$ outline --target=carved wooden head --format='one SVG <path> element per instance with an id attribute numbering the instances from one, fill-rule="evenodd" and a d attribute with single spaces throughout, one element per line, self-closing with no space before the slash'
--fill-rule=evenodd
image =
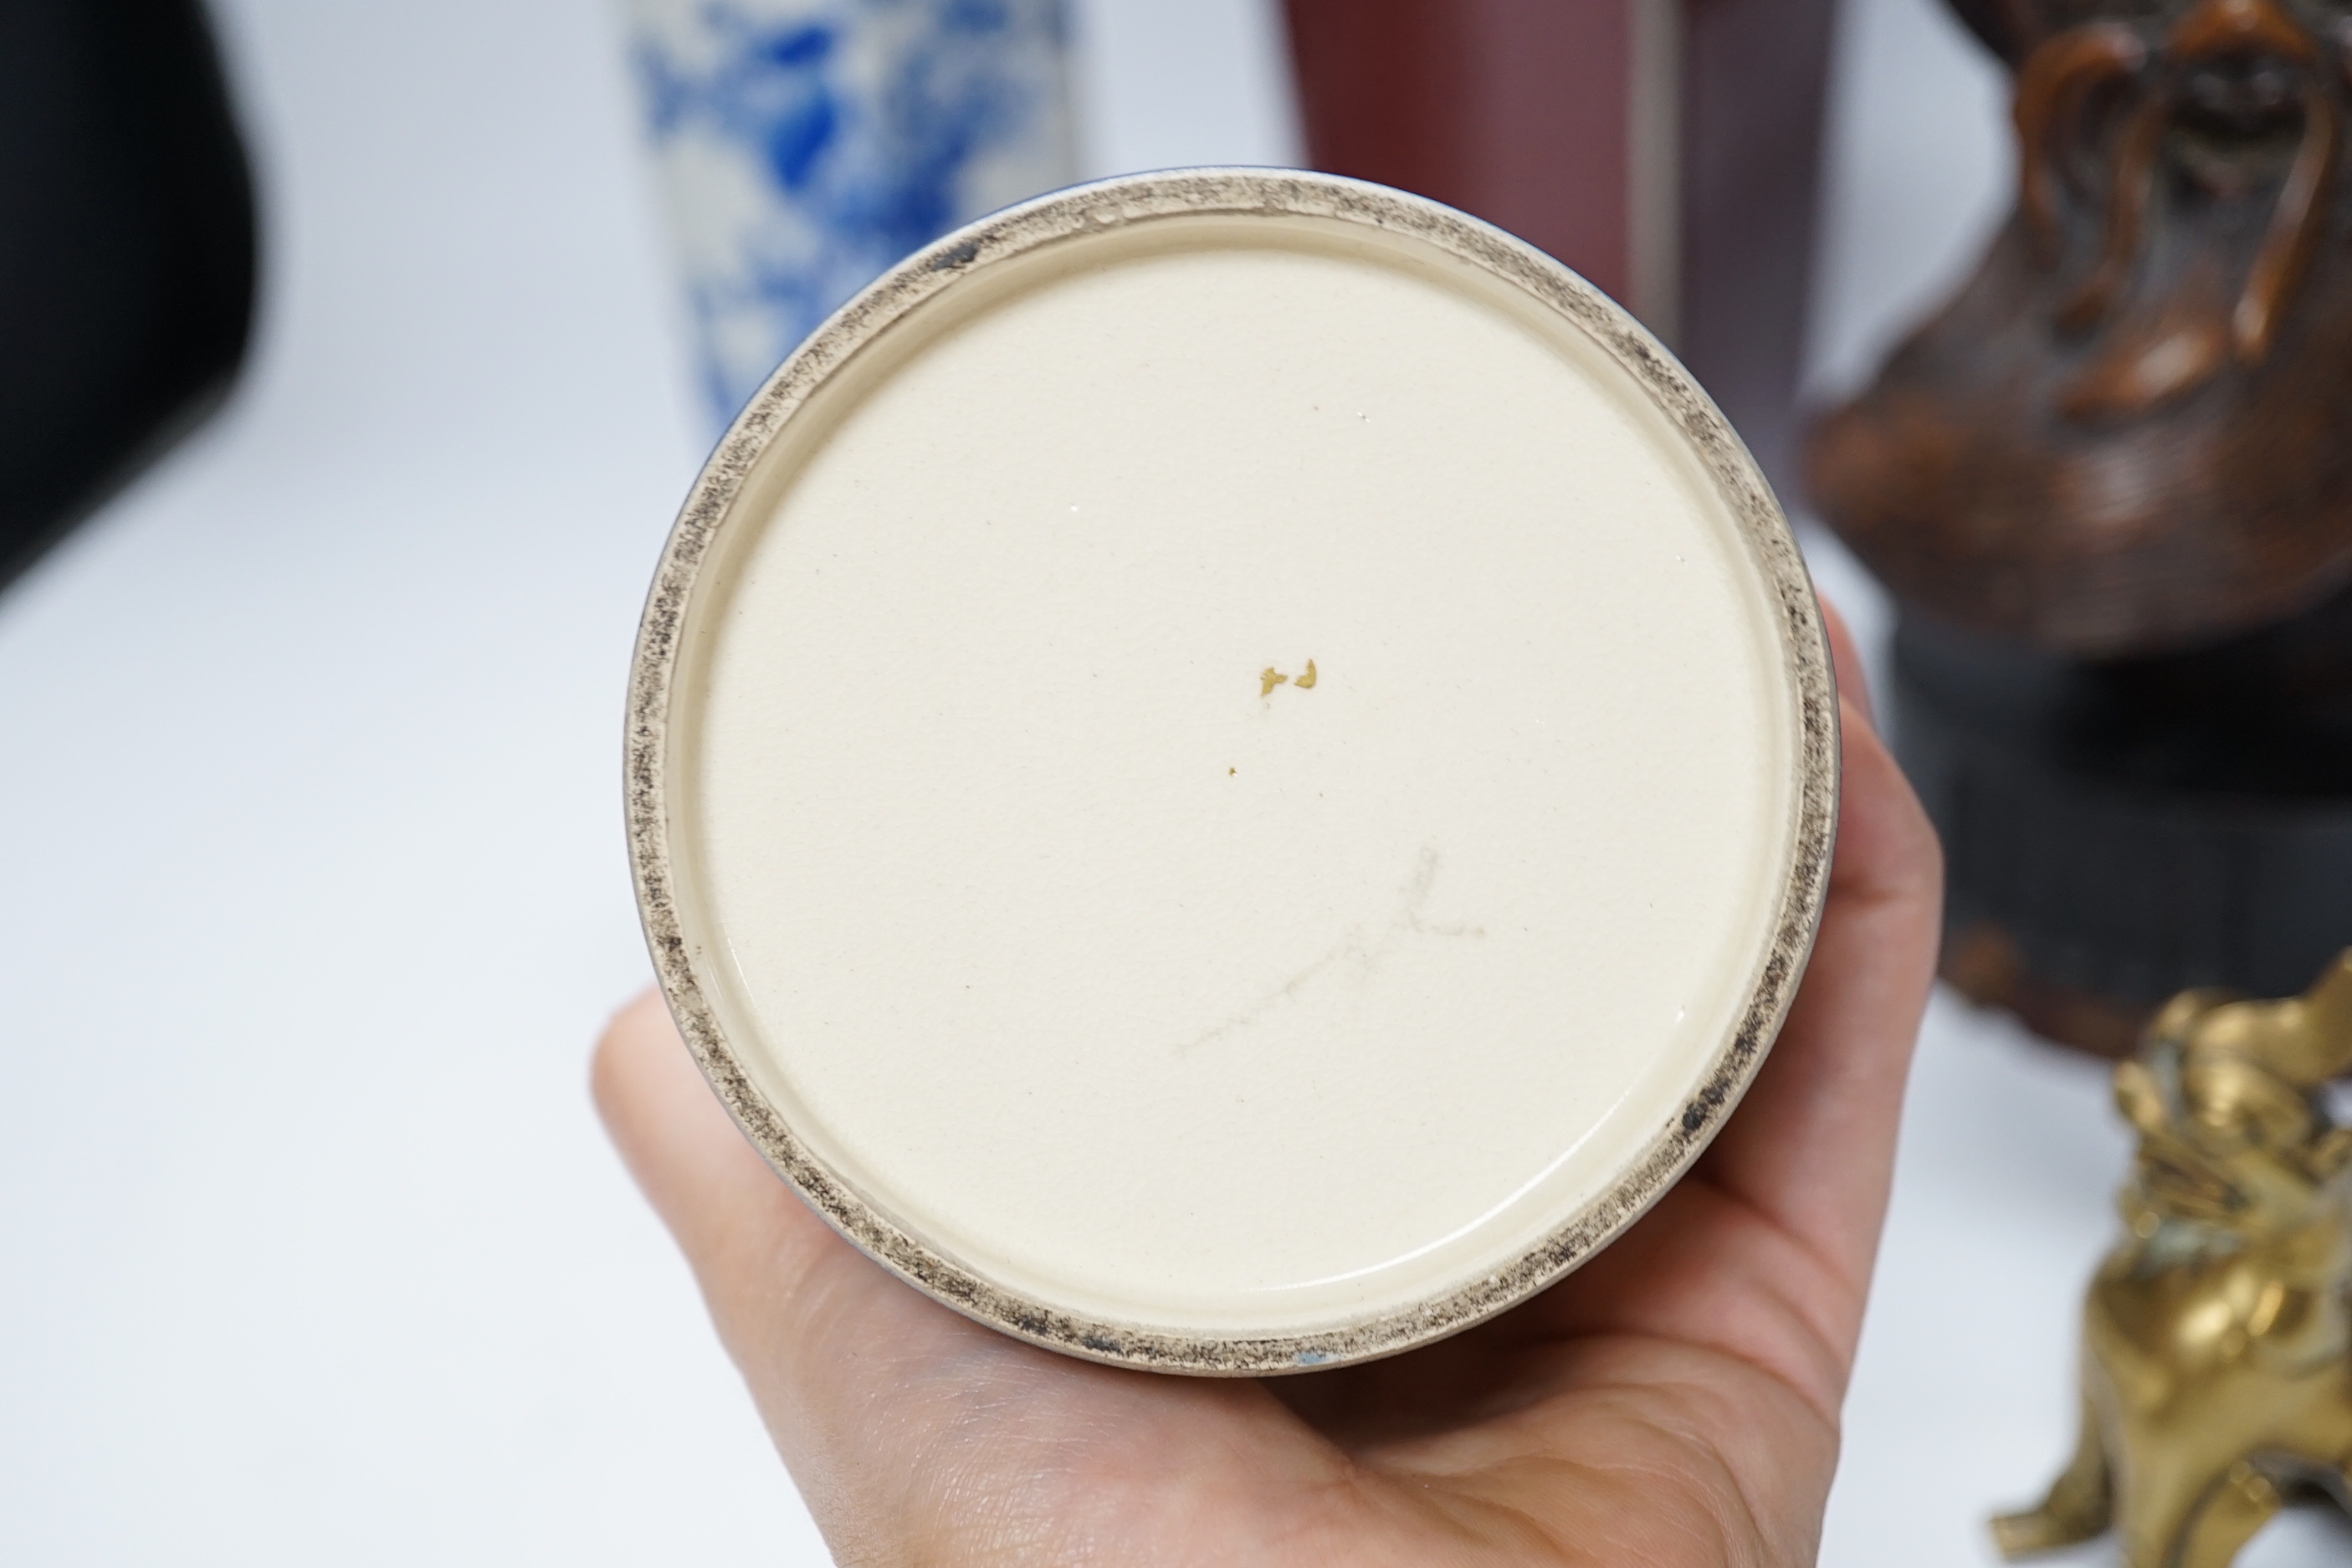
<path id="1" fill-rule="evenodd" d="M 1824 514 L 1906 599 L 1932 616 L 2077 653 L 2119 656 L 2181 646 L 2284 619 L 2352 580 L 2352 222 L 2344 142 L 2352 116 L 2352 0 L 1955 0 L 1972 26 L 2016 66 L 2017 210 L 1969 286 L 1900 350 L 1873 390 L 1817 430 L 1809 475 Z"/>
<path id="2" fill-rule="evenodd" d="M 2062 330 L 2094 332 L 2115 318 L 2135 282 L 2152 272 L 2142 253 L 2162 238 L 2151 229 L 2160 213 L 2182 223 L 2201 205 L 2208 223 L 2252 243 L 2223 309 L 2200 275 L 2174 282 L 2175 307 L 2122 332 L 2069 386 L 2063 407 L 2074 418 L 2130 417 L 2202 385 L 2231 358 L 2253 366 L 2268 354 L 2332 215 L 2351 60 L 2336 17 L 2318 29 L 2275 0 L 2197 0 L 2169 15 L 2083 19 L 2037 36 L 2021 67 L 2016 99 L 2021 210 L 2038 259 L 2048 268 L 2084 257 L 2057 315 Z M 2178 183 L 2177 211 L 2160 205 L 2159 182 Z M 2039 9 L 2060 13 L 2089 7 L 2051 4 Z"/>

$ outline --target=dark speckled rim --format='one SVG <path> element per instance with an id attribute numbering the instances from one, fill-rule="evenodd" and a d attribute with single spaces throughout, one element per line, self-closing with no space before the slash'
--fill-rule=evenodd
<path id="1" fill-rule="evenodd" d="M 1839 746 L 1835 689 L 1823 626 L 1807 574 L 1781 511 L 1748 453 L 1717 409 L 1664 348 L 1622 310 L 1559 263 L 1507 234 L 1431 201 L 1366 183 L 1285 170 L 1202 169 L 1130 176 L 1066 190 L 980 220 L 904 261 L 842 309 L 786 361 L 739 416 L 698 477 L 667 541 L 643 616 L 629 683 L 625 774 L 627 834 L 641 915 L 660 982 L 688 1047 L 730 1113 L 771 1164 L 844 1236 L 918 1289 L 972 1318 L 1041 1346 L 1106 1363 L 1167 1372 L 1249 1376 L 1338 1365 L 1400 1352 L 1462 1330 L 1523 1300 L 1581 1264 L 1641 1215 L 1691 1165 L 1746 1091 L 1782 1022 L 1807 961 L 1825 897 L 1835 822 Z M 1755 570 L 1780 612 L 1775 624 L 1794 702 L 1795 779 L 1791 864 L 1738 1019 L 1686 1100 L 1613 1187 L 1509 1264 L 1467 1287 L 1411 1309 L 1298 1332 L 1249 1338 L 1181 1332 L 1088 1318 L 1007 1289 L 937 1252 L 867 1204 L 814 1156 L 748 1074 L 711 1008 L 677 907 L 667 798 L 673 679 L 697 581 L 767 449 L 820 384 L 895 321 L 990 265 L 1075 237 L 1165 218 L 1212 215 L 1316 218 L 1403 235 L 1469 263 L 1556 312 L 1613 356 L 1683 437 L 1745 535 Z"/>

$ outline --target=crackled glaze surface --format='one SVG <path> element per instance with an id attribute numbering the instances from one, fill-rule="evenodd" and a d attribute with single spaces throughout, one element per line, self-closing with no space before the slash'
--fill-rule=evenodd
<path id="1" fill-rule="evenodd" d="M 951 237 L 855 303 L 755 400 L 688 504 L 649 605 L 632 711 L 632 830 L 647 924 L 675 1009 L 723 1098 L 777 1166 L 860 1245 L 938 1296 L 1014 1332 L 1082 1353 L 1188 1371 L 1269 1371 L 1387 1352 L 1476 1321 L 1570 1268 L 1654 1197 L 1726 1115 L 1779 1023 L 1817 916 L 1833 795 L 1832 700 L 1811 598 L 1772 502 L 1711 409 L 1622 315 L 1542 258 L 1430 204 L 1320 176 L 1200 172 L 1084 187 Z"/>

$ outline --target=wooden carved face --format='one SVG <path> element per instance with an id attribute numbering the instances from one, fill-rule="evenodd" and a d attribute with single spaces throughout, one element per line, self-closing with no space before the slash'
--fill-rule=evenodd
<path id="1" fill-rule="evenodd" d="M 1814 440 L 1811 477 L 1822 510 L 1905 598 L 1941 618 L 2092 656 L 2145 653 L 2254 628 L 2307 607 L 2352 579 L 2352 223 L 2345 142 L 2352 114 L 2352 0 L 1960 0 L 1964 16 L 2016 66 L 2017 212 L 1966 291 L 1900 351 L 1871 394 L 1826 420 Z"/>
<path id="2" fill-rule="evenodd" d="M 2096 6 L 2081 0 L 2050 0 L 2019 11 L 2042 13 L 2021 67 L 2016 100 L 2021 212 L 2040 260 L 2075 273 L 2058 310 L 2061 329 L 2092 332 L 2119 315 L 2137 279 L 2171 286 L 2173 308 L 2117 339 L 2067 391 L 2064 410 L 2075 418 L 2127 417 L 2196 388 L 2232 359 L 2253 365 L 2267 356 L 2327 225 L 2335 197 L 2352 60 L 2346 31 L 2352 7 L 2297 4 L 2295 0 L 2197 0 Z M 2161 239 L 2156 229 L 2172 208 L 2204 208 L 2213 244 L 2169 278 L 2142 254 Z"/>

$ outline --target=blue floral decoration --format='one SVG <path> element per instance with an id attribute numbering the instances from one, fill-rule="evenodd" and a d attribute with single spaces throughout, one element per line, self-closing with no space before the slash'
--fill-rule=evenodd
<path id="1" fill-rule="evenodd" d="M 686 287 L 708 403 L 719 421 L 729 420 L 785 353 L 860 287 L 909 252 L 995 206 L 1066 182 L 1071 160 L 1063 75 L 1066 37 L 1059 0 L 719 0 L 689 7 L 639 0 L 635 68 L 684 254 Z"/>

